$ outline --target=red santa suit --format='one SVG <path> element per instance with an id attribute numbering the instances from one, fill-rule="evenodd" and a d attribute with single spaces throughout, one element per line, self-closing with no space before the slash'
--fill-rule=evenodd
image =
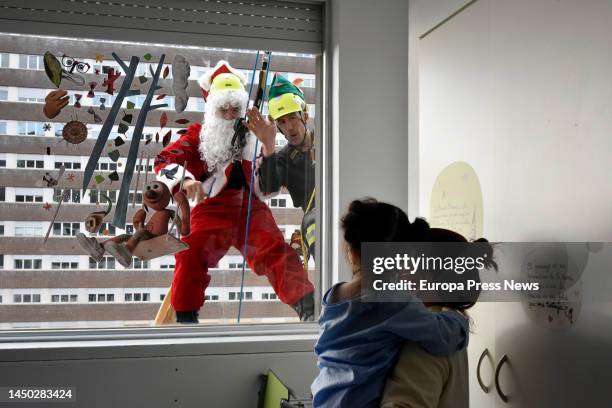
<path id="1" fill-rule="evenodd" d="M 262 200 L 264 196 L 259 189 L 259 182 L 257 173 L 251 184 L 251 170 L 256 138 L 249 133 L 242 151 L 231 152 L 231 147 L 220 149 L 217 155 L 207 150 L 207 137 L 216 130 L 211 126 L 207 129 L 207 121 L 214 122 L 215 109 L 238 101 L 243 115 L 249 95 L 244 91 L 223 91 L 208 95 L 205 110 L 205 124 L 192 124 L 184 135 L 164 149 L 155 159 L 155 170 L 158 180 L 164 182 L 173 192 L 178 189 L 183 170 L 183 165 L 186 161 L 185 178 L 201 181 L 207 198 L 195 206 L 191 213 L 191 234 L 181 238 L 190 248 L 176 254 L 176 266 L 172 287 L 172 306 L 176 312 L 198 311 L 204 302 L 204 293 L 210 282 L 209 268 L 214 267 L 232 246 L 244 254 L 244 245 L 249 197 L 249 190 L 253 189 L 246 260 L 250 268 L 258 275 L 265 275 L 281 301 L 289 305 L 293 305 L 314 290 L 295 251 L 286 243 L 268 207 Z M 214 80 L 215 72 L 234 72 L 228 63 L 219 71 L 218 66 L 199 83 L 205 88 Z M 206 156 L 217 163 L 213 168 L 205 161 Z"/>

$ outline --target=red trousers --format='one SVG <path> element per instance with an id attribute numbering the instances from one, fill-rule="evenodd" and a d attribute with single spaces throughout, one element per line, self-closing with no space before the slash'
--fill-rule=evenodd
<path id="1" fill-rule="evenodd" d="M 181 239 L 189 245 L 189 249 L 176 254 L 176 267 L 172 287 L 172 305 L 175 311 L 198 311 L 204 302 L 204 292 L 210 282 L 209 267 L 214 267 L 233 245 L 244 255 L 244 245 L 248 203 L 248 190 L 238 190 L 232 189 L 223 191 L 218 195 L 196 205 L 191 214 L 191 234 Z M 314 287 L 309 281 L 298 255 L 286 242 L 266 204 L 253 195 L 252 201 L 246 261 L 251 269 L 258 275 L 265 275 L 281 301 L 292 306 L 305 295 L 314 291 Z"/>

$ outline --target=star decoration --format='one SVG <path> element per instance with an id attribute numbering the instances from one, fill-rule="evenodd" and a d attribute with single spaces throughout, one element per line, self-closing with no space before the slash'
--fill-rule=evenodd
<path id="1" fill-rule="evenodd" d="M 67 180 L 71 182 L 74 181 L 75 177 L 75 174 L 71 173 L 67 175 Z"/>
<path id="2" fill-rule="evenodd" d="M 52 207 L 51 204 L 50 205 L 47 201 L 43 206 L 43 207 L 46 211 L 50 211 Z"/>
<path id="3" fill-rule="evenodd" d="M 51 126 L 50 123 L 45 123 L 43 126 L 43 130 L 45 131 L 49 131 L 51 130 Z"/>
<path id="4" fill-rule="evenodd" d="M 102 63 L 104 59 L 104 55 L 100 54 L 96 54 L 95 58 L 96 62 L 101 63 Z"/>

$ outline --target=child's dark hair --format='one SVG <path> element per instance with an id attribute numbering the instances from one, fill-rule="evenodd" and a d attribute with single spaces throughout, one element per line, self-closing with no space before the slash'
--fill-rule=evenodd
<path id="1" fill-rule="evenodd" d="M 344 232 L 344 239 L 355 254 L 361 256 L 361 244 L 365 242 L 448 242 L 469 243 L 462 235 L 448 229 L 431 228 L 426 220 L 422 218 L 416 218 L 414 222 L 410 223 L 408 217 L 404 211 L 393 205 L 378 201 L 372 198 L 351 201 L 347 213 L 341 218 L 341 226 Z M 452 303 L 443 301 L 427 304 L 434 304 L 460 310 L 464 310 L 473 306 L 479 297 L 480 291 L 469 290 L 458 294 L 460 298 L 454 299 Z M 434 274 L 434 281 L 456 282 L 465 282 L 469 279 L 480 282 L 479 271 L 474 269 L 461 274 L 440 272 Z M 491 245 L 482 245 L 488 243 L 487 239 L 481 238 L 475 241 L 480 244 L 473 249 L 480 252 L 476 255 L 484 256 L 488 261 L 484 266 L 497 269 L 497 265 L 493 261 L 493 249 Z"/>
<path id="2" fill-rule="evenodd" d="M 354 253 L 361 255 L 361 243 L 366 242 L 419 242 L 426 241 L 429 233 L 429 225 L 423 218 L 417 218 L 413 223 L 409 222 L 408 217 L 404 211 L 393 205 L 378 201 L 372 198 L 366 198 L 362 200 L 355 200 L 350 203 L 348 211 L 341 219 L 341 226 L 344 232 L 344 238 Z"/>

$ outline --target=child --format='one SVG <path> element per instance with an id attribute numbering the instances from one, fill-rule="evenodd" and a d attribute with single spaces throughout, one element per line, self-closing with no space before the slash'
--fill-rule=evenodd
<path id="1" fill-rule="evenodd" d="M 447 355 L 467 347 L 469 327 L 466 317 L 455 311 L 436 313 L 429 312 L 420 301 L 413 301 L 398 303 L 368 303 L 361 293 L 360 253 L 362 242 L 413 242 L 426 240 L 429 229 L 427 222 L 418 218 L 412 225 L 403 211 L 395 206 L 370 199 L 353 201 L 342 221 L 348 261 L 354 274 L 351 281 L 335 285 L 327 291 L 323 298 L 323 309 L 319 320 L 321 335 L 314 349 L 318 359 L 319 375 L 312 384 L 313 407 L 374 407 L 379 405 L 388 371 L 392 368 L 401 347 L 406 340 L 414 341 L 430 353 L 436 355 Z"/>

